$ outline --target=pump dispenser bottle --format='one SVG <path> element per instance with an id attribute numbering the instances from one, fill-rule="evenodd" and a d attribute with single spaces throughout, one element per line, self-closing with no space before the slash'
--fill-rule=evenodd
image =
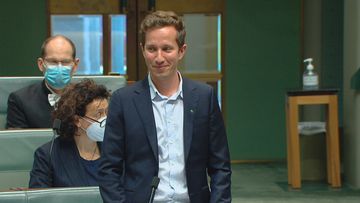
<path id="1" fill-rule="evenodd" d="M 307 64 L 306 68 L 303 74 L 303 89 L 306 90 L 311 90 L 318 89 L 319 87 L 319 81 L 318 74 L 314 71 L 314 67 L 312 64 L 313 59 L 311 58 L 309 58 L 307 59 L 304 60 L 305 65 L 307 62 Z"/>

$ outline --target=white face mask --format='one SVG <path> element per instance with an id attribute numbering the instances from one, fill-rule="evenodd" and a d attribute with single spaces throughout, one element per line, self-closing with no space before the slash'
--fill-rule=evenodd
<path id="1" fill-rule="evenodd" d="M 105 116 L 96 121 L 97 120 L 93 120 L 92 122 L 86 130 L 86 133 L 89 138 L 94 141 L 98 142 L 102 142 L 104 138 L 104 134 L 106 121 L 107 117 Z M 84 119 L 90 122 L 86 116 Z"/>

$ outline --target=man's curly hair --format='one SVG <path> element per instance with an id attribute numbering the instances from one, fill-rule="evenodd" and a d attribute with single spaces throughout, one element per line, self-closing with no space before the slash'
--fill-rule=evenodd
<path id="1" fill-rule="evenodd" d="M 97 85 L 93 80 L 89 79 L 84 79 L 80 82 L 71 84 L 65 88 L 59 100 L 56 104 L 55 109 L 52 114 L 52 119 L 61 119 L 61 125 L 60 129 L 58 133 L 61 138 L 67 138 L 72 139 L 78 129 L 76 125 L 76 116 L 84 117 L 86 113 L 86 109 L 87 105 L 97 99 L 109 99 L 110 93 L 105 86 L 101 85 Z"/>

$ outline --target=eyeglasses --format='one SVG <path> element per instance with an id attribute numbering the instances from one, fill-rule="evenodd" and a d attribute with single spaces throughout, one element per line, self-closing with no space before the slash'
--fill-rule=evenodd
<path id="1" fill-rule="evenodd" d="M 46 66 L 55 66 L 57 65 L 70 66 L 74 65 L 74 61 L 72 60 L 65 60 L 59 61 L 51 59 L 43 59 Z"/>
<path id="2" fill-rule="evenodd" d="M 100 124 L 100 127 L 103 127 L 101 128 L 105 127 L 106 122 L 106 118 L 101 121 L 99 121 L 95 119 L 91 118 L 87 116 L 84 116 L 84 118 L 86 118 L 94 122 L 96 122 Z"/>

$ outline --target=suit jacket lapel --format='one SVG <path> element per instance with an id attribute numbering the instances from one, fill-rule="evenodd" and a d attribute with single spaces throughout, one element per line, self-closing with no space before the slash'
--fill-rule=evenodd
<path id="1" fill-rule="evenodd" d="M 184 141 L 185 161 L 185 163 L 188 157 L 191 145 L 193 129 L 193 123 L 195 114 L 197 110 L 198 100 L 198 95 L 196 92 L 196 88 L 192 87 L 189 85 L 189 81 L 185 78 L 183 78 L 183 93 L 184 113 Z"/>
<path id="2" fill-rule="evenodd" d="M 138 89 L 134 90 L 136 95 L 133 100 L 135 104 L 137 111 L 140 116 L 142 121 L 145 128 L 146 134 L 154 155 L 155 158 L 158 162 L 158 150 L 157 137 L 155 121 L 153 114 L 152 102 L 151 99 L 148 82 L 147 78 L 143 80 Z"/>

